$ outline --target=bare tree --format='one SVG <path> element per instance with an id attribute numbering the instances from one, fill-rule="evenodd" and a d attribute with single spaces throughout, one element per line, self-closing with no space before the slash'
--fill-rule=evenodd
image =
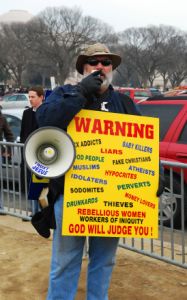
<path id="1" fill-rule="evenodd" d="M 72 65 L 74 62 L 83 45 L 97 40 L 104 41 L 116 42 L 116 37 L 111 27 L 110 27 L 94 18 L 87 16 L 83 17 L 81 11 L 76 8 L 71 9 L 63 7 L 59 8 L 48 8 L 42 12 L 39 16 L 28 24 L 28 38 L 32 46 L 32 55 L 34 54 L 41 67 L 41 61 L 49 66 L 53 66 L 52 71 L 56 76 L 59 84 L 63 84 L 70 73 L 72 69 Z"/>
<path id="2" fill-rule="evenodd" d="M 172 60 L 168 68 L 168 77 L 171 83 L 172 87 L 175 87 L 180 85 L 183 80 L 187 77 L 187 52 L 186 47 L 187 49 L 187 41 L 184 35 L 182 35 L 175 37 L 172 41 Z"/>
<path id="3" fill-rule="evenodd" d="M 27 50 L 24 26 L 22 23 L 14 23 L 10 24 L 2 24 L 1 27 L 0 36 L 1 40 L 0 51 L 0 64 L 6 74 L 10 74 L 8 75 L 15 81 L 18 86 L 22 86 L 22 76 L 27 64 Z"/>
<path id="4" fill-rule="evenodd" d="M 170 82 L 175 85 L 175 79 L 173 82 L 172 77 L 172 73 L 174 76 L 173 72 L 177 71 L 178 68 L 179 58 L 182 63 L 183 66 L 186 70 L 185 63 L 185 59 L 184 61 L 185 56 L 186 48 L 185 44 L 184 33 L 173 27 L 169 26 L 161 26 L 160 29 L 160 33 L 163 37 L 162 41 L 160 45 L 160 52 L 159 57 L 160 63 L 158 69 L 160 75 L 162 76 L 163 80 L 163 90 L 165 90 L 168 83 L 169 82 Z M 181 73 L 182 77 L 178 78 L 178 83 L 181 79 L 183 80 L 185 75 L 185 71 Z"/>
<path id="5" fill-rule="evenodd" d="M 131 65 L 133 70 L 135 70 L 139 77 L 139 81 L 141 82 L 143 86 L 147 85 L 148 80 L 152 86 L 153 82 L 157 75 L 158 57 L 158 34 L 153 26 L 149 28 L 132 28 L 128 29 L 121 34 L 121 43 L 125 46 L 124 61 L 128 60 L 128 64 Z"/>
<path id="6" fill-rule="evenodd" d="M 45 86 L 51 76 L 55 76 L 57 83 L 61 85 L 75 70 L 75 60 L 83 47 L 88 44 L 96 42 L 102 42 L 107 44 L 112 51 L 120 53 L 122 58 L 122 62 L 115 74 L 114 81 L 116 85 L 144 86 L 153 86 L 156 77 L 161 75 L 164 80 L 164 89 L 169 81 L 173 87 L 180 84 L 187 77 L 187 67 L 186 34 L 170 26 L 153 26 L 137 28 L 130 28 L 120 33 L 116 34 L 111 26 L 95 18 L 88 16 L 83 16 L 82 11 L 78 8 L 55 7 L 46 9 L 28 23 L 24 24 L 23 23 L 1 24 L 0 31 L 1 44 L 0 45 L 0 62 L 1 72 L 0 76 L 3 81 L 11 77 L 17 86 L 21 86 L 23 83 L 38 82 Z"/>
<path id="7" fill-rule="evenodd" d="M 179 31 L 170 26 L 164 26 L 162 25 L 158 27 L 151 26 L 144 28 L 132 28 L 128 29 L 121 34 L 121 44 L 124 45 L 124 53 L 123 53 L 125 64 L 128 62 L 128 65 L 130 65 L 133 73 L 138 74 L 139 80 L 145 87 L 148 81 L 150 86 L 152 86 L 156 77 L 159 75 L 163 76 L 165 86 L 169 79 L 169 74 L 172 81 L 171 73 L 175 70 L 176 72 L 179 66 L 176 66 L 176 58 L 177 52 L 180 52 L 181 59 L 184 64 L 184 55 L 181 55 L 182 53 L 179 49 L 180 47 L 185 54 L 184 47 L 182 47 L 183 39 Z M 181 78 L 184 78 L 186 72 L 182 72 Z M 180 75 L 178 73 L 177 77 Z"/>

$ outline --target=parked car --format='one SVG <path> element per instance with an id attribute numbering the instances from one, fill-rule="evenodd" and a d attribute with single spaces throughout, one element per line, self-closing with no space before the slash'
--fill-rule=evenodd
<path id="1" fill-rule="evenodd" d="M 142 99 L 147 99 L 147 98 L 152 96 L 150 91 L 147 89 L 139 88 L 123 87 L 118 87 L 120 88 L 115 88 L 115 90 L 119 91 L 119 92 L 124 94 L 128 96 L 134 101 L 136 102 Z"/>
<path id="2" fill-rule="evenodd" d="M 158 96 L 162 95 L 161 91 L 159 89 L 155 88 L 149 88 L 150 93 L 151 91 L 151 96 L 154 97 L 154 96 Z"/>
<path id="3" fill-rule="evenodd" d="M 183 94 L 184 95 L 167 96 L 165 96 L 162 94 L 163 95 L 158 96 L 160 95 L 156 95 L 152 97 L 146 98 L 148 99 L 143 99 L 136 102 L 136 104 L 139 104 L 146 101 L 151 101 L 166 100 L 170 100 L 172 101 L 177 100 L 175 101 L 183 100 L 187 100 L 187 95 Z"/>
<path id="4" fill-rule="evenodd" d="M 177 162 L 182 163 L 187 163 L 187 100 L 180 100 L 175 97 L 172 101 L 170 96 L 170 100 L 152 100 L 147 100 L 138 104 L 140 110 L 143 115 L 147 116 L 158 117 L 160 120 L 160 158 L 161 160 Z M 162 217 L 164 226 L 170 226 L 171 222 L 171 218 L 173 218 L 175 228 L 179 228 L 181 225 L 181 199 L 174 194 L 178 194 L 181 194 L 181 181 L 180 168 L 174 168 L 173 181 L 173 187 L 174 195 L 170 193 L 170 177 L 169 170 L 165 167 L 165 176 L 166 182 L 165 193 L 161 197 L 162 205 L 164 208 Z M 184 200 L 185 198 L 184 205 L 185 218 L 187 221 L 187 169 L 184 169 Z"/>
<path id="5" fill-rule="evenodd" d="M 7 109 L 12 108 L 10 109 L 17 108 L 23 108 L 30 107 L 30 104 L 28 94 L 16 93 L 18 94 L 14 93 L 16 94 L 12 94 L 4 95 L 2 98 L 2 102 L 1 100 L 0 105 L 3 109 Z"/>

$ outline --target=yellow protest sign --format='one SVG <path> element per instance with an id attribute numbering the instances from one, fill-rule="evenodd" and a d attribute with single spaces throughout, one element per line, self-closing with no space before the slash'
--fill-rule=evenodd
<path id="1" fill-rule="evenodd" d="M 62 232 L 64 235 L 122 237 L 139 237 L 156 238 L 158 235 L 158 200 L 156 193 L 158 186 L 159 164 L 159 120 L 156 118 L 102 112 L 86 110 L 83 110 L 75 116 L 68 127 L 68 132 L 75 143 L 76 151 L 76 158 L 72 168 L 65 174 L 65 187 L 62 226 Z"/>

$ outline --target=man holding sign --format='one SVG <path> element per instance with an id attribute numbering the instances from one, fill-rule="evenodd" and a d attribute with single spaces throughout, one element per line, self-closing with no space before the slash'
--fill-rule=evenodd
<path id="1" fill-rule="evenodd" d="M 121 58 L 118 54 L 111 53 L 105 45 L 98 43 L 89 46 L 77 57 L 76 68 L 79 73 L 83 75 L 82 81 L 76 85 L 67 85 L 56 88 L 37 111 L 37 117 L 39 126 L 55 126 L 65 130 L 76 115 L 84 109 L 91 111 L 98 111 L 109 112 L 134 115 L 141 115 L 130 98 L 115 91 L 111 85 L 114 70 L 121 64 Z M 83 251 L 86 236 L 77 236 L 75 227 L 70 228 L 74 234 L 70 236 L 62 234 L 62 210 L 64 198 L 64 187 L 61 186 L 60 195 L 56 201 L 54 209 L 55 210 L 56 228 L 54 231 L 51 267 L 49 286 L 47 300 L 54 300 L 58 299 L 65 300 L 73 300 L 76 294 L 81 267 Z M 112 237 L 91 236 L 89 239 L 89 261 L 87 279 L 87 300 L 108 300 L 108 290 L 112 272 L 115 261 L 115 256 L 118 244 L 119 238 L 114 236 Z M 92 187 L 93 195 L 89 203 L 97 201 L 96 193 L 102 193 L 103 188 Z M 160 179 L 157 197 L 163 192 L 163 185 Z M 100 139 L 96 138 L 89 141 L 95 145 L 100 143 Z M 102 160 L 99 154 L 88 159 Z M 97 182 L 105 184 L 103 179 L 91 178 Z M 81 214 L 85 212 L 84 207 L 80 207 L 77 211 Z M 84 180 L 88 180 L 88 177 L 82 176 L 78 177 Z M 123 190 L 125 185 L 119 185 L 119 189 Z M 73 190 L 72 185 L 72 192 L 79 192 L 79 188 Z M 77 174 L 72 174 L 72 178 L 76 178 Z M 98 211 L 94 209 L 94 214 Z M 97 123 L 96 127 L 100 126 Z"/>

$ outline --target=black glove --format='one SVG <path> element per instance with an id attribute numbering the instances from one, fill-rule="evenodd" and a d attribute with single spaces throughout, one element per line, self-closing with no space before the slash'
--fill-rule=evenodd
<path id="1" fill-rule="evenodd" d="M 97 94 L 100 89 L 101 85 L 103 81 L 102 80 L 98 75 L 101 74 L 101 70 L 99 70 L 92 73 L 86 77 L 79 83 L 80 91 L 85 98 L 89 101 L 92 97 L 92 96 Z"/>
<path id="2" fill-rule="evenodd" d="M 159 176 L 159 180 L 158 189 L 156 195 L 158 197 L 160 197 L 164 191 L 165 185 L 165 179 L 163 174 L 160 174 Z"/>
<path id="3" fill-rule="evenodd" d="M 35 214 L 32 218 L 31 221 L 32 224 L 36 230 L 41 236 L 45 238 L 49 238 L 50 236 L 50 228 L 52 229 L 56 229 L 56 225 L 54 213 L 54 206 L 48 206 L 43 209 Z"/>

